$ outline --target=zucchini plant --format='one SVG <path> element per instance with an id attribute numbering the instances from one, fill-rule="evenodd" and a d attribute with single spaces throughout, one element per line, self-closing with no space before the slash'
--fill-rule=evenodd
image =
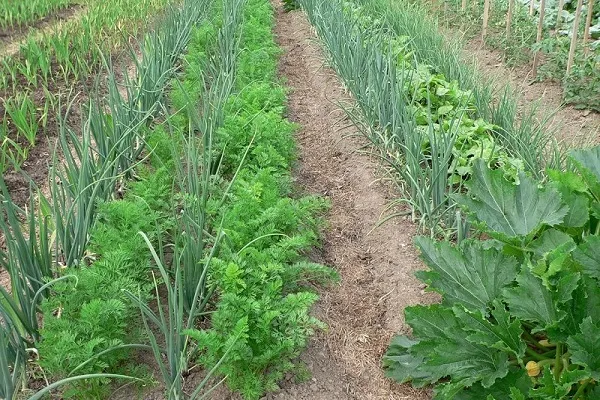
<path id="1" fill-rule="evenodd" d="M 484 399 L 488 400 L 561 399 L 600 399 L 600 202 L 600 146 L 591 149 L 571 151 L 568 158 L 573 168 L 568 172 L 548 171 L 549 181 L 542 186 L 524 173 L 519 173 L 518 184 L 506 178 L 501 170 L 491 170 L 482 159 L 476 162 L 465 193 L 454 195 L 455 199 L 469 214 L 479 233 L 479 239 L 468 239 L 457 245 L 420 237 L 415 240 L 429 269 L 418 273 L 418 277 L 442 297 L 441 304 L 409 307 L 405 310 L 406 320 L 413 330 L 413 337 L 399 336 L 394 338 L 384 360 L 387 376 L 401 382 L 412 382 L 413 386 L 435 385 L 434 399 Z"/>

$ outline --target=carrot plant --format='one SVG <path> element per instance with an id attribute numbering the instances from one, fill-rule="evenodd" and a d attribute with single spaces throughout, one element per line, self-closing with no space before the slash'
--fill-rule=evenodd
<path id="1" fill-rule="evenodd" d="M 217 364 L 216 374 L 226 377 L 226 384 L 247 399 L 258 399 L 266 392 L 274 390 L 284 374 L 294 368 L 293 360 L 306 344 L 308 337 L 323 324 L 308 314 L 317 297 L 303 286 L 307 282 L 328 282 L 336 277 L 334 272 L 322 266 L 306 262 L 302 256 L 303 250 L 317 243 L 318 215 L 326 206 L 324 202 L 312 197 L 293 199 L 289 197 L 290 178 L 289 169 L 295 155 L 292 138 L 294 126 L 282 117 L 286 91 L 276 83 L 277 57 L 279 50 L 274 42 L 272 30 L 273 12 L 270 4 L 263 0 L 249 0 L 244 8 L 244 21 L 241 34 L 242 49 L 235 66 L 235 93 L 224 103 L 222 127 L 216 132 L 215 146 L 218 150 L 219 167 L 227 181 L 221 187 L 226 194 L 223 201 L 208 208 L 215 219 L 222 222 L 223 237 L 220 250 L 209 267 L 208 286 L 215 293 L 216 301 L 208 305 L 215 310 L 209 316 L 210 329 L 189 333 L 198 343 L 198 361 L 208 368 Z M 247 329 L 231 344 L 241 320 Z"/>
<path id="2" fill-rule="evenodd" d="M 171 202 L 170 179 L 166 171 L 158 170 L 144 176 L 144 180 L 129 189 L 126 199 L 104 203 L 99 207 L 97 221 L 91 233 L 89 250 L 90 266 L 83 268 L 76 266 L 64 269 L 62 273 L 77 277 L 77 283 L 66 282 L 53 286 L 52 293 L 42 305 L 44 313 L 44 326 L 40 333 L 41 339 L 37 345 L 40 357 L 39 364 L 49 378 L 56 380 L 65 378 L 79 374 L 114 372 L 130 374 L 137 371 L 126 365 L 119 367 L 129 356 L 131 350 L 122 345 L 137 342 L 141 336 L 141 329 L 132 329 L 131 320 L 137 318 L 137 308 L 126 295 L 124 291 L 138 293 L 142 299 L 149 299 L 152 285 L 146 280 L 150 269 L 151 255 L 139 231 L 147 232 L 147 237 L 154 243 L 158 243 L 162 234 L 173 225 L 169 211 L 149 207 L 150 201 Z M 63 396 L 81 398 L 101 398 L 107 395 L 107 379 L 95 379 L 66 385 L 62 389 Z M 158 198 L 146 197 L 159 194 Z M 121 347 L 112 351 L 106 351 L 116 347 Z"/>

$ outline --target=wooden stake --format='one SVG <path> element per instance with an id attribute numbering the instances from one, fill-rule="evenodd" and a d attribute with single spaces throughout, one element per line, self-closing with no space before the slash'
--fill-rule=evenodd
<path id="1" fill-rule="evenodd" d="M 485 0 L 484 4 L 483 23 L 482 36 L 482 40 L 485 40 L 485 38 L 487 34 L 488 25 L 489 21 L 490 8 L 490 4 L 491 0 Z"/>
<path id="2" fill-rule="evenodd" d="M 558 8 L 558 12 L 555 27 L 555 34 L 557 34 L 562 22 L 562 12 L 564 8 L 564 0 L 559 0 Z"/>
<path id="3" fill-rule="evenodd" d="M 587 44 L 588 43 L 590 26 L 591 26 L 592 22 L 593 9 L 594 5 L 594 0 L 589 0 L 588 3 L 586 20 L 584 30 L 583 45 L 584 49 L 584 53 L 586 56 L 589 54 L 589 50 L 590 50 Z"/>
<path id="4" fill-rule="evenodd" d="M 583 0 L 578 0 L 573 27 L 572 35 L 567 66 L 566 71 L 566 76 L 570 75 L 570 74 L 574 60 L 575 52 L 577 45 L 578 30 L 581 16 L 581 12 L 583 3 Z"/>
<path id="5" fill-rule="evenodd" d="M 466 12 L 467 2 L 467 0 L 462 0 L 461 9 L 461 10 L 463 13 Z"/>
<path id="6" fill-rule="evenodd" d="M 507 40 L 511 35 L 512 20 L 514 11 L 515 0 L 509 0 L 508 9 L 507 19 L 506 24 L 506 34 Z"/>
<path id="7" fill-rule="evenodd" d="M 544 20 L 545 12 L 545 0 L 541 0 L 540 3 L 539 20 L 537 30 L 536 43 L 538 44 L 542 41 L 542 36 Z M 537 71 L 539 63 L 539 54 L 540 52 L 538 48 L 534 54 L 533 67 L 532 75 L 535 80 L 537 76 Z"/>
<path id="8" fill-rule="evenodd" d="M 534 14 L 534 1 L 536 0 L 530 0 L 529 9 L 529 14 L 530 16 Z"/>

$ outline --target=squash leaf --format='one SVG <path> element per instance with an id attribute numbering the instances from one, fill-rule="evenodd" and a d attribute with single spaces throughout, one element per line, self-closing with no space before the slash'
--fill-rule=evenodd
<path id="1" fill-rule="evenodd" d="M 596 198 L 600 198 L 600 146 L 592 147 L 594 148 L 574 150 L 570 152 L 569 158 L 574 161 L 584 180 Z"/>
<path id="2" fill-rule="evenodd" d="M 490 303 L 501 296 L 503 288 L 515 281 L 517 273 L 517 261 L 512 257 L 503 254 L 494 248 L 485 249 L 483 242 L 473 241 L 465 241 L 460 249 L 445 242 L 436 242 L 431 239 L 419 236 L 416 240 L 416 244 L 422 253 L 422 258 L 431 270 L 417 273 L 418 277 L 444 296 L 444 303 L 451 305 L 459 303 L 471 311 L 477 310 L 485 314 Z"/>
<path id="3" fill-rule="evenodd" d="M 430 374 L 419 368 L 424 363 L 424 357 L 421 355 L 414 355 L 410 353 L 411 347 L 419 342 L 402 335 L 397 335 L 392 340 L 390 346 L 383 359 L 383 364 L 386 371 L 386 376 L 395 380 L 401 383 L 411 381 L 414 387 L 420 387 L 435 381 Z"/>
<path id="4" fill-rule="evenodd" d="M 576 334 L 580 332 L 580 325 L 586 317 L 590 317 L 595 321 L 600 321 L 600 286 L 596 280 L 585 275 L 580 276 L 580 283 L 576 290 L 572 292 L 572 299 L 567 302 L 562 308 L 566 313 L 566 317 L 561 322 L 560 326 L 549 330 L 548 334 L 562 342 L 566 341 L 568 337 Z"/>
<path id="5" fill-rule="evenodd" d="M 600 236 L 594 236 L 596 235 L 586 237 L 584 242 L 578 246 L 578 247 L 573 253 L 573 257 L 582 267 L 583 273 L 595 278 L 600 279 Z"/>
<path id="6" fill-rule="evenodd" d="M 435 381 L 450 376 L 452 381 L 463 387 L 468 387 L 478 381 L 485 387 L 490 387 L 496 380 L 504 377 L 508 372 L 509 361 L 507 353 L 467 340 L 465 333 L 465 327 L 452 310 L 441 305 L 410 307 L 405 310 L 406 319 L 413 329 L 414 334 L 419 338 L 420 342 L 412 346 L 411 354 L 422 356 L 426 363 L 421 368 L 430 374 Z"/>
<path id="7" fill-rule="evenodd" d="M 556 289 L 550 290 L 545 286 L 543 281 L 526 268 L 524 268 L 517 278 L 518 286 L 504 290 L 504 297 L 509 307 L 511 314 L 526 321 L 533 322 L 537 326 L 531 331 L 534 333 L 545 330 L 550 327 L 554 327 L 566 314 L 563 310 L 559 309 L 559 305 L 568 302 L 572 297 L 572 293 L 577 286 L 579 276 L 576 274 L 567 275 L 558 281 Z"/>
<path id="8" fill-rule="evenodd" d="M 586 149 L 582 149 L 572 150 L 569 155 L 578 165 L 578 166 L 586 169 L 596 177 L 598 182 L 600 182 L 600 146 L 596 146 L 591 148 Z"/>
<path id="9" fill-rule="evenodd" d="M 544 400 L 555 400 L 568 399 L 571 397 L 567 397 L 575 384 L 582 380 L 590 376 L 582 370 L 564 371 L 558 379 L 555 378 L 552 372 L 549 368 L 544 368 L 542 375 L 536 388 L 531 389 L 529 393 L 529 399 Z"/>
<path id="10" fill-rule="evenodd" d="M 527 393 L 533 384 L 527 375 L 524 370 L 512 367 L 506 377 L 497 380 L 493 386 L 485 388 L 479 384 L 475 384 L 459 393 L 451 400 L 481 400 L 485 399 L 502 400 L 507 399 L 507 394 L 511 393 L 510 400 L 525 400 L 523 393 Z"/>
<path id="11" fill-rule="evenodd" d="M 478 160 L 473 169 L 473 177 L 466 184 L 469 190 L 469 195 L 456 195 L 455 197 L 458 203 L 466 207 L 470 212 L 474 213 L 478 220 L 484 223 L 492 236 L 498 236 L 506 238 L 523 238 L 534 234 L 544 225 L 554 226 L 562 222 L 568 211 L 568 207 L 561 202 L 561 197 L 558 191 L 553 188 L 540 189 L 532 179 L 523 173 L 519 173 L 519 185 L 516 185 L 504 178 L 503 171 L 489 169 L 483 160 Z"/>
<path id="12" fill-rule="evenodd" d="M 575 335 L 566 340 L 572 354 L 571 361 L 575 364 L 583 366 L 585 371 L 596 381 L 600 380 L 600 337 L 597 332 L 600 332 L 600 323 L 594 323 L 591 317 L 587 317 L 580 325 L 581 333 Z"/>
<path id="13" fill-rule="evenodd" d="M 526 343 L 520 338 L 523 333 L 521 320 L 512 318 L 501 302 L 497 301 L 494 304 L 494 308 L 491 314 L 495 322 L 493 323 L 478 311 L 470 312 L 460 307 L 453 308 L 455 314 L 462 322 L 470 333 L 467 337 L 469 341 L 501 350 L 511 352 L 521 361 L 526 351 Z"/>

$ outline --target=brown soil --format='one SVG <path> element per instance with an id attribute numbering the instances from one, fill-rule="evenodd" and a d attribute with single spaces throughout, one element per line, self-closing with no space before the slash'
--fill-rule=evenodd
<path id="1" fill-rule="evenodd" d="M 409 327 L 404 323 L 403 310 L 406 306 L 432 302 L 436 297 L 424 293 L 413 272 L 423 267 L 412 244 L 415 228 L 409 221 L 399 219 L 373 230 L 387 205 L 393 197 L 391 189 L 378 178 L 378 162 L 367 155 L 355 151 L 366 144 L 365 139 L 347 136 L 356 133 L 356 128 L 339 129 L 349 124 L 337 103 L 350 100 L 344 95 L 341 83 L 332 70 L 324 66 L 322 50 L 314 42 L 315 36 L 304 14 L 300 12 L 283 13 L 281 3 L 277 1 L 277 22 L 275 30 L 278 41 L 284 52 L 280 62 L 280 73 L 290 88 L 288 118 L 302 126 L 297 135 L 300 158 L 296 172 L 297 184 L 307 192 L 327 197 L 331 203 L 323 246 L 317 260 L 335 268 L 341 275 L 341 284 L 323 290 L 314 314 L 328 325 L 327 331 L 317 335 L 301 358 L 313 375 L 307 383 L 295 384 L 290 380 L 284 382 L 280 392 L 268 395 L 266 399 L 323 399 L 428 399 L 428 393 L 392 383 L 383 376 L 381 358 L 393 334 L 409 332 Z"/>
<path id="2" fill-rule="evenodd" d="M 466 59 L 474 61 L 483 76 L 489 77 L 503 85 L 508 83 L 521 95 L 520 105 L 524 111 L 536 101 L 539 107 L 537 114 L 539 121 L 550 113 L 554 113 L 548 123 L 548 128 L 555 133 L 557 139 L 564 142 L 566 146 L 578 146 L 591 143 L 595 144 L 600 143 L 600 114 L 589 110 L 578 110 L 569 105 L 565 106 L 562 95 L 563 91 L 560 83 L 548 81 L 534 82 L 531 70 L 531 65 L 526 65 L 510 68 L 503 61 L 503 56 L 501 52 L 485 46 L 480 39 L 476 38 L 467 42 L 465 49 Z"/>

